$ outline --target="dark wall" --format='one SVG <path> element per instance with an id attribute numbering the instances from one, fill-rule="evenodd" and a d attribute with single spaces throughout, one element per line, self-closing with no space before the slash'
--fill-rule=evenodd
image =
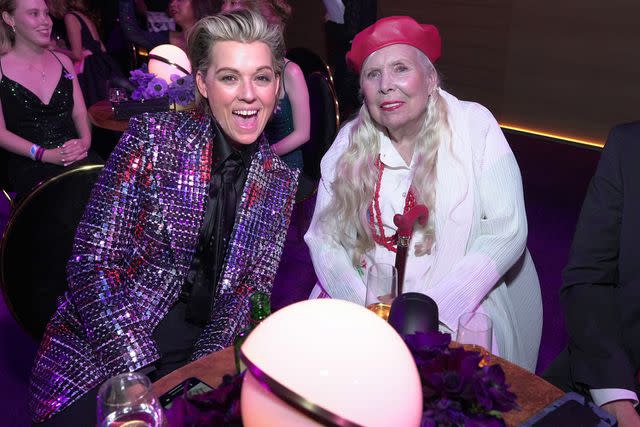
<path id="1" fill-rule="evenodd" d="M 524 0 L 379 0 L 379 16 L 406 14 L 439 27 L 443 38 L 443 55 L 438 65 L 444 76 L 445 87 L 461 98 L 479 101 L 489 107 L 502 123 L 555 132 L 565 135 L 603 142 L 609 128 L 615 124 L 640 118 L 640 84 L 640 26 L 636 25 L 640 12 L 640 3 L 635 0 L 569 0 L 565 1 L 547 0 L 530 1 Z"/>
<path id="2" fill-rule="evenodd" d="M 324 36 L 325 8 L 322 1 L 318 0 L 288 0 L 293 9 L 293 14 L 287 26 L 285 34 L 285 40 L 288 48 L 299 47 L 307 47 L 326 59 L 326 50 Z"/>

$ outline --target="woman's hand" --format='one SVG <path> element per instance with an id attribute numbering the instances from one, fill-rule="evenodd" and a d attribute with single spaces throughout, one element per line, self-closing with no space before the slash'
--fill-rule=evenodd
<path id="1" fill-rule="evenodd" d="M 87 157 L 87 154 L 90 144 L 88 141 L 80 139 L 73 139 L 66 142 L 60 148 L 64 166 L 69 165 L 79 160 L 81 160 Z"/>
<path id="2" fill-rule="evenodd" d="M 87 153 L 90 145 L 88 141 L 81 139 L 71 139 L 66 142 L 60 147 L 53 149 L 46 150 L 43 156 L 43 162 L 66 166 L 83 159 L 87 157 Z"/>

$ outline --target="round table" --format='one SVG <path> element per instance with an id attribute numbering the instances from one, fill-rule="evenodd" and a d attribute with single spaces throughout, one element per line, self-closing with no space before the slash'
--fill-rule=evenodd
<path id="1" fill-rule="evenodd" d="M 503 414 L 507 426 L 516 426 L 533 416 L 555 400 L 564 395 L 562 391 L 543 379 L 510 362 L 496 356 L 491 356 L 493 362 L 501 365 L 505 373 L 507 383 L 511 385 L 511 391 L 517 395 L 520 410 L 514 410 Z M 222 381 L 222 377 L 226 374 L 233 374 L 235 370 L 234 349 L 230 347 L 195 361 L 171 373 L 160 379 L 153 384 L 153 389 L 158 397 L 190 377 L 195 377 L 214 387 L 219 385 Z"/>
<path id="2" fill-rule="evenodd" d="M 128 126 L 128 120 L 119 120 L 115 119 L 111 103 L 107 100 L 102 100 L 90 106 L 88 110 L 89 116 L 92 123 L 94 125 L 101 128 L 118 132 L 124 132 Z"/>

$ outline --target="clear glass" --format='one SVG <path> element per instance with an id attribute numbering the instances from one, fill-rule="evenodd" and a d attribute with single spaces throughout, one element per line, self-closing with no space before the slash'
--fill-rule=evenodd
<path id="1" fill-rule="evenodd" d="M 459 318 L 456 340 L 458 343 L 466 345 L 472 349 L 481 353 L 483 358 L 479 366 L 486 366 L 490 361 L 492 342 L 492 320 L 488 315 L 476 312 L 463 313 Z"/>
<path id="2" fill-rule="evenodd" d="M 111 378 L 101 385 L 97 397 L 97 426 L 102 427 L 162 427 L 164 420 L 162 409 L 158 399 L 152 392 L 149 378 L 142 374 L 133 372 L 119 375 Z"/>
<path id="3" fill-rule="evenodd" d="M 379 316 L 386 320 L 388 319 L 391 304 L 397 295 L 397 271 L 394 265 L 381 263 L 377 263 L 372 265 L 367 274 L 367 285 L 365 306 Z"/>
<path id="4" fill-rule="evenodd" d="M 109 88 L 109 100 L 112 104 L 115 103 L 119 103 L 127 100 L 126 90 L 124 88 L 116 87 L 113 87 Z"/>

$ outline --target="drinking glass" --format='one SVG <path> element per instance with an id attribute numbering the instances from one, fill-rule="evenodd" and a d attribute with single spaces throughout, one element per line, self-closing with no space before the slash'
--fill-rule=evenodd
<path id="1" fill-rule="evenodd" d="M 102 427 L 161 427 L 163 423 L 163 413 L 159 401 L 152 392 L 149 378 L 139 373 L 131 372 L 115 376 L 103 383 L 98 392 L 97 399 L 97 426 Z"/>
<path id="2" fill-rule="evenodd" d="M 480 352 L 482 356 L 480 367 L 489 365 L 492 345 L 492 321 L 490 317 L 482 313 L 474 312 L 463 313 L 459 318 L 456 342 L 467 345 L 473 350 Z"/>
<path id="3" fill-rule="evenodd" d="M 127 100 L 126 90 L 124 88 L 116 87 L 113 87 L 109 88 L 109 100 L 112 104 L 119 103 L 123 101 Z"/>
<path id="4" fill-rule="evenodd" d="M 397 270 L 393 265 L 381 263 L 377 263 L 372 265 L 368 272 L 367 277 L 365 306 L 386 321 L 388 318 L 391 304 L 397 295 Z"/>

